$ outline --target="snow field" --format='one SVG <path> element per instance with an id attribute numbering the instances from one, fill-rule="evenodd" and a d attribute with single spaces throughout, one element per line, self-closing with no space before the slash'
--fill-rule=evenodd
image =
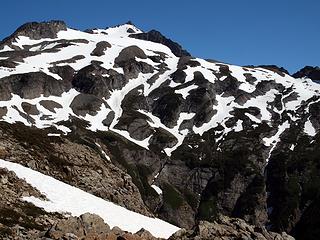
<path id="1" fill-rule="evenodd" d="M 179 228 L 164 221 L 156 218 L 147 217 L 143 215 L 130 211 L 124 208 L 85 192 L 77 188 L 64 183 L 46 175 L 22 166 L 22 165 L 6 161 L 0 159 L 0 168 L 5 168 L 16 173 L 19 178 L 23 179 L 46 196 L 50 200 L 46 201 L 33 197 L 24 197 L 23 200 L 32 203 L 37 206 L 44 209 L 48 212 L 52 212 L 69 213 L 73 216 L 79 216 L 85 213 L 90 213 L 100 215 L 111 228 L 116 226 L 122 228 L 120 229 L 134 233 L 143 228 L 152 233 L 155 237 L 164 238 L 169 238 L 174 233 L 179 230 Z"/>

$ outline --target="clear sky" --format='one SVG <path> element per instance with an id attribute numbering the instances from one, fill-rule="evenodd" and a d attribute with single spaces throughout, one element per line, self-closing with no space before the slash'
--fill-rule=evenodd
<path id="1" fill-rule="evenodd" d="M 193 55 L 202 58 L 209 58 L 240 65 L 276 64 L 294 72 L 306 65 L 320 65 L 320 0 L 190 0 L 163 0 L 159 1 L 145 0 L 115 0 L 109 1 L 99 0 L 55 0 L 51 1 L 37 0 L 11 0 L 1 2 L 0 27 L 0 39 L 6 37 L 22 24 L 29 21 L 42 21 L 54 19 L 64 20 L 71 27 L 83 30 L 97 27 L 102 28 L 126 22 L 130 20 L 138 27 L 145 31 L 156 29 L 168 37 L 178 42 Z"/>

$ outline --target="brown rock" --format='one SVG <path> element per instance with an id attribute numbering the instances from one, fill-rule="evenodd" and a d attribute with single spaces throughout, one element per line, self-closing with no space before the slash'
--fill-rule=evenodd
<path id="1" fill-rule="evenodd" d="M 53 239 L 84 239 L 90 240 L 97 239 L 106 239 L 110 231 L 110 227 L 104 223 L 103 219 L 97 215 L 93 214 L 86 213 L 78 217 L 71 217 L 67 219 L 63 219 L 57 222 L 48 232 L 48 236 Z"/>
<path id="2" fill-rule="evenodd" d="M 117 240 L 117 235 L 115 233 L 111 232 L 112 233 L 109 233 L 106 239 L 107 240 Z"/>
<path id="3" fill-rule="evenodd" d="M 273 239 L 282 240 L 294 240 L 294 238 L 290 236 L 285 233 L 280 234 L 272 232 L 268 232 L 264 227 L 260 228 L 247 224 L 244 220 L 235 218 L 231 218 L 224 216 L 220 216 L 218 220 L 212 223 L 211 222 L 201 221 L 198 226 L 194 229 L 189 231 L 184 229 L 180 230 L 174 234 L 168 239 L 173 240 L 185 240 L 189 239 L 200 240 L 213 240 L 217 239 L 222 240 L 236 239 L 259 240 L 275 240 Z"/>
<path id="4" fill-rule="evenodd" d="M 144 229 L 142 229 L 135 233 L 135 235 L 136 235 L 143 239 L 148 240 L 152 240 L 156 238 L 148 231 Z"/>
<path id="5" fill-rule="evenodd" d="M 9 154 L 5 147 L 1 147 L 0 145 L 0 159 L 5 159 L 8 155 Z"/>
<path id="6" fill-rule="evenodd" d="M 82 215 L 81 214 L 80 218 L 84 227 L 86 234 L 93 234 L 91 233 L 103 234 L 107 233 L 110 231 L 110 227 L 105 223 L 104 222 L 102 218 L 98 216 L 93 214 L 86 213 Z"/>

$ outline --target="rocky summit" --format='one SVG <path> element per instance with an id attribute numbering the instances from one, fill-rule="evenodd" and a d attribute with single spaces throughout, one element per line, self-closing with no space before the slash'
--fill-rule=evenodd
<path id="1" fill-rule="evenodd" d="M 272 65 L 254 66 L 240 66 L 194 57 L 181 46 L 155 30 L 144 32 L 130 22 L 110 28 L 81 31 L 70 28 L 62 21 L 26 23 L 0 43 L 0 160 L 0 187 L 2 196 L 0 200 L 0 239 L 142 239 L 165 238 L 178 239 L 293 239 L 319 239 L 320 187 L 320 134 L 320 82 L 319 67 L 306 67 L 292 76 L 283 68 Z M 101 208 L 110 210 L 101 213 Z"/>

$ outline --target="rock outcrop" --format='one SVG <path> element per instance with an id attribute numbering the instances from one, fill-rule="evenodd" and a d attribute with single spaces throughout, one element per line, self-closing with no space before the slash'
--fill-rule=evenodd
<path id="1" fill-rule="evenodd" d="M 10 125 L 0 122 L 0 144 L 2 151 L 2 158 L 9 160 L 16 161 L 42 173 L 52 176 L 69 184 L 77 187 L 104 199 L 109 200 L 127 208 L 146 215 L 152 215 L 144 204 L 138 189 L 133 182 L 132 178 L 126 173 L 108 160 L 103 153 L 109 150 L 102 150 L 106 147 L 100 142 L 99 146 L 95 143 L 76 135 L 71 137 L 79 143 L 74 143 L 69 140 L 58 137 L 47 137 L 49 132 L 37 129 L 31 129 L 20 124 L 14 125 Z"/>
<path id="2" fill-rule="evenodd" d="M 185 50 L 177 43 L 169 39 L 162 35 L 159 31 L 153 30 L 150 31 L 146 33 L 131 34 L 130 37 L 139 39 L 153 42 L 160 43 L 169 47 L 174 54 L 179 57 L 186 56 L 191 56 L 190 53 Z"/>
<path id="3" fill-rule="evenodd" d="M 293 77 L 298 78 L 305 78 L 303 77 L 309 78 L 313 80 L 320 81 L 320 68 L 318 67 L 306 66 L 297 72 L 292 75 Z"/>
<path id="4" fill-rule="evenodd" d="M 74 239 L 97 240 L 153 240 L 158 239 L 154 237 L 147 231 L 142 229 L 136 233 L 131 233 L 123 231 L 119 228 L 115 227 L 111 229 L 99 216 L 90 214 L 84 214 L 79 217 L 70 217 L 66 219 L 61 220 L 57 222 L 47 231 L 46 236 L 48 240 L 56 240 L 65 239 L 69 240 Z"/>
<path id="5" fill-rule="evenodd" d="M 284 232 L 280 234 L 279 233 L 269 232 L 263 227 L 256 227 L 248 224 L 241 219 L 225 217 L 226 216 L 220 216 L 218 220 L 212 223 L 204 221 L 201 221 L 194 230 L 189 230 L 182 229 L 169 238 L 169 240 L 185 240 L 189 239 L 196 240 L 234 240 L 238 239 L 255 240 L 294 240 L 294 238 L 288 235 Z"/>
<path id="6" fill-rule="evenodd" d="M 0 42 L 0 49 L 2 49 L 6 44 L 10 46 L 12 46 L 12 42 L 15 42 L 15 38 L 19 36 L 23 36 L 28 37 L 31 39 L 37 40 L 47 38 L 56 38 L 59 31 L 63 31 L 67 30 L 67 28 L 66 24 L 62 21 L 52 20 L 54 21 L 44 22 L 33 22 L 27 23 L 21 26 L 11 35 Z"/>

